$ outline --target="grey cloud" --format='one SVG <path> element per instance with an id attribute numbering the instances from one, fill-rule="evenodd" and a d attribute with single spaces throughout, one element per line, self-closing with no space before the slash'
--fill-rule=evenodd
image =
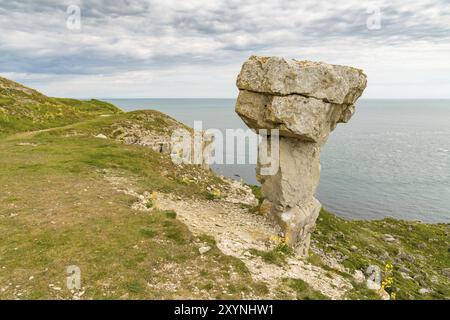
<path id="1" fill-rule="evenodd" d="M 351 1 L 347 4 L 325 1 L 235 1 L 149 1 L 131 0 L 109 1 L 104 0 L 76 1 L 42 1 L 0 1 L 0 12 L 2 18 L 0 22 L 0 72 L 13 72 L 59 74 L 109 74 L 117 72 L 195 64 L 228 63 L 245 59 L 250 53 L 265 51 L 281 51 L 287 48 L 325 48 L 336 43 L 358 44 L 362 49 L 382 45 L 400 45 L 417 41 L 426 41 L 431 43 L 450 41 L 450 12 L 445 1 L 419 0 L 404 5 L 402 1 L 381 1 L 381 30 L 370 31 L 366 28 L 367 8 L 372 2 Z M 65 28 L 65 10 L 70 3 L 80 3 L 82 10 L 82 31 L 72 31 Z"/>

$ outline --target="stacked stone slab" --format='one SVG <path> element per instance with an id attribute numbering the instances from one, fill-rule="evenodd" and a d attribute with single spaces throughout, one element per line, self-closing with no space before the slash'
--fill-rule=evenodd
<path id="1" fill-rule="evenodd" d="M 237 85 L 240 91 L 236 106 L 236 112 L 249 127 L 257 131 L 261 129 L 278 129 L 280 137 L 279 144 L 279 168 L 277 174 L 267 176 L 261 175 L 261 164 L 257 164 L 257 179 L 261 182 L 264 201 L 260 210 L 277 223 L 281 228 L 287 243 L 296 249 L 299 254 L 305 255 L 308 251 L 311 233 L 315 227 L 315 222 L 322 206 L 314 196 L 320 177 L 320 150 L 337 124 L 349 121 L 355 110 L 354 104 L 366 87 L 366 76 L 361 69 L 318 62 L 290 60 L 277 57 L 266 57 L 252 56 L 245 62 L 237 79 Z"/>

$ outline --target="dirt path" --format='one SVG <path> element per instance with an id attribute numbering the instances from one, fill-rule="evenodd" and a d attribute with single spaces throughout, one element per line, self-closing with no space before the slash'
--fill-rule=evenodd
<path id="1" fill-rule="evenodd" d="M 277 298 L 277 289 L 281 283 L 283 278 L 289 278 L 300 279 L 306 282 L 313 288 L 333 299 L 341 299 L 346 292 L 352 287 L 349 281 L 335 273 L 331 274 L 319 267 L 310 264 L 300 257 L 296 256 L 287 258 L 287 263 L 284 267 L 266 262 L 249 252 L 250 248 L 265 251 L 271 250 L 276 244 L 271 240 L 278 234 L 278 230 L 263 217 L 259 215 L 251 213 L 240 204 L 217 200 L 211 201 L 194 199 L 181 199 L 171 194 L 158 194 L 160 209 L 175 210 L 178 218 L 196 235 L 207 234 L 216 240 L 218 248 L 225 254 L 238 258 L 244 262 L 255 280 L 265 282 L 269 289 L 269 294 L 267 298 Z M 6 140 L 26 139 L 39 133 L 62 129 L 71 128 L 77 124 L 71 124 L 65 126 L 20 133 L 7 137 Z M 125 181 L 111 177 L 110 182 L 117 187 L 119 192 L 124 190 Z M 128 194 L 138 197 L 143 197 L 132 190 L 126 188 Z"/>
<path id="2" fill-rule="evenodd" d="M 32 131 L 21 132 L 8 136 L 4 139 L 4 141 L 8 141 L 12 140 L 23 139 L 29 138 L 37 134 L 45 132 L 49 132 L 55 130 L 69 128 L 73 126 L 73 124 L 68 125 L 59 127 L 55 127 L 44 129 Z"/>
<path id="3" fill-rule="evenodd" d="M 218 248 L 224 253 L 238 258 L 244 262 L 255 280 L 266 282 L 270 292 L 269 298 L 276 296 L 276 291 L 283 278 L 291 278 L 302 279 L 312 287 L 333 299 L 341 299 L 346 291 L 352 288 L 351 284 L 344 278 L 335 274 L 330 277 L 325 270 L 306 262 L 299 257 L 287 258 L 288 262 L 286 266 L 281 267 L 274 264 L 264 262 L 262 259 L 249 253 L 249 249 L 268 250 L 269 239 L 278 234 L 277 230 L 261 216 L 250 213 L 239 205 L 218 201 L 176 199 L 170 195 L 160 195 L 159 200 L 161 208 L 175 210 L 179 219 L 188 226 L 195 235 L 206 234 L 215 238 Z"/>
<path id="4" fill-rule="evenodd" d="M 265 251 L 271 250 L 276 244 L 272 239 L 278 235 L 278 230 L 262 216 L 251 212 L 239 203 L 233 203 L 221 200 L 203 200 L 188 198 L 182 198 L 176 195 L 159 193 L 157 199 L 159 209 L 168 210 L 174 210 L 177 214 L 177 218 L 185 224 L 193 234 L 198 235 L 206 234 L 214 238 L 218 247 L 223 253 L 237 258 L 244 262 L 251 273 L 254 280 L 265 282 L 270 291 L 267 296 L 257 298 L 275 298 L 279 297 L 278 289 L 284 278 L 300 279 L 306 282 L 314 289 L 333 299 L 342 299 L 344 294 L 353 287 L 348 280 L 335 273 L 330 273 L 323 269 L 313 265 L 298 256 L 288 257 L 286 265 L 280 266 L 266 262 L 261 258 L 252 254 L 249 250 L 254 249 Z M 134 197 L 138 200 L 131 206 L 136 210 L 152 212 L 143 205 L 151 195 L 148 191 L 143 194 L 136 193 L 128 178 L 115 176 L 110 173 L 104 178 L 111 183 L 117 191 Z M 243 195 L 241 199 L 247 199 Z"/>
<path id="5" fill-rule="evenodd" d="M 79 122 L 77 122 L 62 126 L 48 128 L 39 130 L 31 131 L 19 132 L 4 138 L 3 141 L 8 141 L 20 139 L 26 139 L 32 137 L 37 134 L 47 132 L 49 132 L 62 129 L 67 129 L 75 127 L 80 124 L 92 121 L 98 120 L 100 118 L 98 117 L 96 118 L 87 120 Z"/>

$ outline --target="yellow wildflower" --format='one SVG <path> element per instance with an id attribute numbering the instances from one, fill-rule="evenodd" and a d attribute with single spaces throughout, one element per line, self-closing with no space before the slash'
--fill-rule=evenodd
<path id="1" fill-rule="evenodd" d="M 151 198 L 153 206 L 154 209 L 158 210 L 159 208 L 158 195 L 156 191 L 153 191 L 151 195 Z"/>

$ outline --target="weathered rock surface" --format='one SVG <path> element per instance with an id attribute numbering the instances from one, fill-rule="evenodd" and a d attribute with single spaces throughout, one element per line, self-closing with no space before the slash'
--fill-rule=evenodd
<path id="1" fill-rule="evenodd" d="M 320 62 L 290 60 L 279 57 L 266 57 L 252 56 L 245 62 L 237 79 L 237 85 L 239 89 L 244 90 L 282 96 L 296 94 L 312 98 L 319 99 L 333 103 L 350 105 L 356 102 L 359 97 L 366 86 L 366 75 L 359 69 L 337 65 L 332 65 Z"/>
<path id="2" fill-rule="evenodd" d="M 265 199 L 261 211 L 282 227 L 286 241 L 301 254 L 306 254 L 309 248 L 310 236 L 321 208 L 319 201 L 314 196 L 320 177 L 320 150 L 338 123 L 345 123 L 350 120 L 355 110 L 354 104 L 361 95 L 366 86 L 366 76 L 360 69 L 317 62 L 290 60 L 277 57 L 264 57 L 252 56 L 245 62 L 237 79 L 237 85 L 240 91 L 236 106 L 236 112 L 250 128 L 257 130 L 264 129 L 279 129 L 279 162 L 278 171 L 272 175 L 263 175 L 259 161 L 257 167 L 257 177 L 262 185 L 262 192 Z"/>
<path id="3" fill-rule="evenodd" d="M 209 169 L 209 160 L 210 154 L 209 149 L 213 141 L 213 137 L 204 131 L 199 131 L 193 130 L 172 118 L 154 110 L 146 110 L 134 114 L 132 119 L 115 123 L 106 137 L 102 132 L 95 137 L 105 139 L 110 138 L 124 143 L 130 145 L 138 145 L 150 148 L 157 152 L 170 155 L 178 151 L 180 157 L 185 158 L 188 163 L 199 165 L 205 169 Z M 189 150 L 179 149 L 174 143 L 174 132 L 180 130 L 190 137 Z M 199 152 L 193 152 L 196 148 Z"/>
<path id="4" fill-rule="evenodd" d="M 335 127 L 338 122 L 347 122 L 353 114 L 354 110 L 354 106 L 333 104 L 317 99 L 311 99 L 299 95 L 277 96 L 243 90 L 239 94 L 239 103 L 237 106 L 237 111 L 246 124 L 253 129 L 279 129 L 282 136 L 289 137 L 306 141 L 317 142 L 323 141 Z"/>

